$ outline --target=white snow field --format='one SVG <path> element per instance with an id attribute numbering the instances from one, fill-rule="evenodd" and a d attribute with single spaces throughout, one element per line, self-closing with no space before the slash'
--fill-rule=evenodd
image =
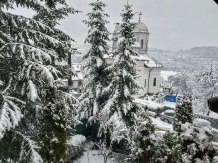
<path id="1" fill-rule="evenodd" d="M 104 163 L 104 158 L 100 151 L 98 150 L 89 150 L 85 151 L 81 157 L 77 160 L 76 160 L 72 163 Z M 107 163 L 114 163 L 116 162 L 112 161 L 109 157 Z"/>

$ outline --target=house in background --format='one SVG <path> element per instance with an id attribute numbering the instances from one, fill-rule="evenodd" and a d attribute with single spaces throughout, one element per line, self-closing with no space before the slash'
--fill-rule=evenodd
<path id="1" fill-rule="evenodd" d="M 148 47 L 149 34 L 148 29 L 146 25 L 140 21 L 140 17 L 139 20 L 133 32 L 135 37 L 136 37 L 136 41 L 135 43 L 131 48 L 139 54 L 139 57 L 133 57 L 136 61 L 136 63 L 133 67 L 137 70 L 137 74 L 138 76 L 137 81 L 143 88 L 138 91 L 138 95 L 134 97 L 139 97 L 143 96 L 147 94 L 153 94 L 159 91 L 159 89 L 161 82 L 161 74 L 162 64 L 158 63 L 155 59 L 150 57 L 147 55 Z M 72 77 L 73 83 L 73 89 L 80 92 L 83 90 L 83 76 L 80 70 L 82 65 L 78 64 L 72 64 L 73 68 L 74 68 L 78 75 L 78 77 Z M 116 25 L 115 30 L 113 34 L 113 37 L 119 37 L 119 32 L 120 28 L 119 25 Z M 113 63 L 114 59 L 107 55 L 105 55 L 106 61 L 108 64 Z M 112 49 L 113 51 L 117 49 L 117 43 L 115 40 L 113 43 Z"/>
<path id="2" fill-rule="evenodd" d="M 71 81 L 71 88 L 78 93 L 82 93 L 83 89 L 83 75 L 81 71 L 81 64 L 77 63 L 73 63 L 72 66 L 77 75 L 78 76 L 72 76 Z"/>

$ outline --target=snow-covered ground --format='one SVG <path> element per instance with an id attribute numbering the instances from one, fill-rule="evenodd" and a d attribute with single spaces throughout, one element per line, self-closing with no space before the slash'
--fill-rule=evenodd
<path id="1" fill-rule="evenodd" d="M 104 158 L 100 151 L 98 150 L 89 150 L 85 151 L 81 157 L 77 160 L 76 160 L 72 163 L 104 163 Z M 107 163 L 114 163 L 116 162 L 112 161 L 109 157 Z"/>
<path id="2" fill-rule="evenodd" d="M 75 146 L 79 146 L 80 145 L 86 141 L 86 137 L 82 135 L 75 135 L 71 137 L 67 142 L 67 144 Z"/>

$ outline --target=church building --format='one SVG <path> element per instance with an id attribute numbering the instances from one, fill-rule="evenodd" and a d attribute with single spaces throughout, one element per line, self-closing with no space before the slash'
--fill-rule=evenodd
<path id="1" fill-rule="evenodd" d="M 149 33 L 148 28 L 145 24 L 141 22 L 140 17 L 139 20 L 136 25 L 134 29 L 133 33 L 136 39 L 136 40 L 135 44 L 131 46 L 132 49 L 139 54 L 139 57 L 133 57 L 136 61 L 136 65 L 133 67 L 137 69 L 138 80 L 137 82 L 144 88 L 139 90 L 137 97 L 143 96 L 147 94 L 152 94 L 158 92 L 160 86 L 161 78 L 161 70 L 163 66 L 154 59 L 147 54 L 148 50 Z M 118 25 L 117 24 L 113 33 L 113 38 L 119 37 L 120 26 Z M 116 50 L 117 48 L 117 41 L 114 41 L 112 45 L 112 51 Z M 113 63 L 113 58 L 107 57 L 106 60 L 109 63 Z M 141 12 L 139 15 L 141 16 Z"/>
<path id="2" fill-rule="evenodd" d="M 143 96 L 147 94 L 153 94 L 159 91 L 160 84 L 161 80 L 161 73 L 162 65 L 155 60 L 155 59 L 147 55 L 148 49 L 149 34 L 148 28 L 145 24 L 141 22 L 140 17 L 139 20 L 135 27 L 134 31 L 133 32 L 136 39 L 135 45 L 131 46 L 133 50 L 139 54 L 139 57 L 134 57 L 135 61 L 136 59 L 136 63 L 133 67 L 137 69 L 137 76 L 138 74 L 137 82 L 144 88 L 139 90 L 138 94 L 134 97 L 139 97 Z M 72 66 L 76 69 L 79 77 L 72 77 L 73 89 L 77 91 L 79 93 L 81 93 L 83 89 L 83 76 L 80 70 L 81 65 L 73 64 Z M 119 35 L 120 28 L 117 24 L 113 33 L 113 38 L 119 37 L 120 33 Z M 106 61 L 108 64 L 113 63 L 114 59 L 107 55 L 105 55 Z M 112 45 L 112 51 L 116 50 L 117 48 L 117 43 L 115 40 Z"/>

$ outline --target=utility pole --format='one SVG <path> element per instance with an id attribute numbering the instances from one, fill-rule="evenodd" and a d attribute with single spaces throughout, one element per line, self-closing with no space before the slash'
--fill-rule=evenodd
<path id="1" fill-rule="evenodd" d="M 72 85 L 72 74 L 70 73 L 68 80 L 68 90 L 70 90 L 70 88 Z M 68 56 L 68 64 L 71 70 L 72 66 L 72 62 L 71 57 L 72 53 L 69 53 Z M 78 50 L 74 48 L 71 50 L 75 51 Z"/>

